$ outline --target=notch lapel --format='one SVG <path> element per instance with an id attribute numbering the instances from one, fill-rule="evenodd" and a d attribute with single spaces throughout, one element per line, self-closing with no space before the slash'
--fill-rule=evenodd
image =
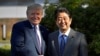
<path id="1" fill-rule="evenodd" d="M 66 50 L 70 49 L 70 48 L 73 43 L 74 36 L 74 32 L 71 28 L 71 30 L 68 37 L 67 42 L 65 46 L 65 49 L 63 55 L 66 53 Z"/>
<path id="2" fill-rule="evenodd" d="M 45 40 L 44 39 L 44 35 L 45 33 L 41 25 L 39 25 L 39 28 L 41 36 L 41 50 L 42 54 L 44 54 L 46 46 Z"/>
<path id="3" fill-rule="evenodd" d="M 57 31 L 53 38 L 55 39 L 52 41 L 52 44 L 56 50 L 56 51 L 59 56 L 59 44 L 58 39 L 59 31 Z"/>
<path id="4" fill-rule="evenodd" d="M 38 53 L 39 53 L 39 48 L 37 44 L 38 44 L 35 36 L 35 33 L 31 24 L 29 21 L 30 20 L 26 20 L 24 24 L 25 24 L 25 29 L 28 34 L 31 34 L 29 35 L 32 40 L 33 40 L 33 44 L 35 47 Z"/>
<path id="5" fill-rule="evenodd" d="M 41 43 L 42 47 L 41 45 L 41 50 L 42 54 L 44 54 L 45 48 L 45 43 L 42 37 L 41 40 L 42 42 Z"/>
<path id="6" fill-rule="evenodd" d="M 38 44 L 36 39 L 34 30 L 32 29 L 27 29 L 27 30 L 30 34 L 33 40 L 33 41 L 38 53 L 39 53 L 39 49 Z"/>

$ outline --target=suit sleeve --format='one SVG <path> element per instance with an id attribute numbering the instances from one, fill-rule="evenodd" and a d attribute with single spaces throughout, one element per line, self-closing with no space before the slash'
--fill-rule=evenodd
<path id="1" fill-rule="evenodd" d="M 80 45 L 79 52 L 80 52 L 79 56 L 88 56 L 88 54 L 87 43 L 84 35 L 82 35 L 80 41 Z"/>
<path id="2" fill-rule="evenodd" d="M 48 56 L 51 56 L 52 48 L 51 49 L 52 44 L 51 46 L 51 39 L 49 34 L 48 41 L 48 45 L 47 52 L 48 50 L 47 54 L 48 52 Z"/>
<path id="3" fill-rule="evenodd" d="M 25 51 L 24 48 L 24 32 L 22 28 L 21 27 L 21 26 L 15 24 L 12 29 L 11 42 L 11 56 L 23 56 L 23 52 Z"/>

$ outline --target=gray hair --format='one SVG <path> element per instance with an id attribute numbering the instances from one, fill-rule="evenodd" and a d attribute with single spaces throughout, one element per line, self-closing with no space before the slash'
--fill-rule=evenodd
<path id="1" fill-rule="evenodd" d="M 28 6 L 27 9 L 26 13 L 29 13 L 27 12 L 33 9 L 36 10 L 42 10 L 43 12 L 43 7 L 39 4 L 32 4 Z"/>

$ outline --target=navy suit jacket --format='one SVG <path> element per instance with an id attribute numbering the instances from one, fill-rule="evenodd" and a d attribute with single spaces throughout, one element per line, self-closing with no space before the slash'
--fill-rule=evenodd
<path id="1" fill-rule="evenodd" d="M 34 35 L 33 28 L 28 20 L 20 22 L 19 22 L 15 24 L 14 25 L 12 30 L 11 41 L 11 56 L 38 56 L 39 55 L 38 48 L 36 40 L 36 36 L 35 38 Z M 39 24 L 41 34 L 42 36 L 42 54 L 45 54 L 46 45 L 47 41 L 48 34 L 48 30 L 44 27 L 40 25 Z"/>
<path id="2" fill-rule="evenodd" d="M 71 30 L 68 37 L 66 45 L 64 51 L 63 56 L 88 56 L 87 46 L 87 42 L 86 42 L 84 34 L 81 33 L 73 30 L 72 28 Z M 56 31 L 54 32 L 49 35 L 48 44 L 48 52 L 49 56 L 60 56 L 59 43 L 58 41 L 59 31 Z"/>

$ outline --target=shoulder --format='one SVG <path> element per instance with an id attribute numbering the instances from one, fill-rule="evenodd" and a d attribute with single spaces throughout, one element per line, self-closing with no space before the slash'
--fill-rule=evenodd
<path id="1" fill-rule="evenodd" d="M 72 34 L 73 32 L 74 37 L 82 37 L 80 38 L 85 37 L 85 34 L 76 30 L 71 29 Z"/>
<path id="2" fill-rule="evenodd" d="M 59 35 L 59 31 L 57 30 L 55 31 L 50 33 L 49 36 L 52 36 Z"/>
<path id="3" fill-rule="evenodd" d="M 27 20 L 23 21 L 20 21 L 14 24 L 14 26 L 17 26 L 24 25 L 24 24 L 26 21 Z"/>
<path id="4" fill-rule="evenodd" d="M 40 29 L 41 30 L 50 32 L 48 31 L 50 30 L 46 27 L 42 25 L 39 25 Z"/>
<path id="5" fill-rule="evenodd" d="M 26 26 L 29 26 L 30 24 L 28 20 L 23 20 L 25 21 L 20 21 L 14 24 L 13 27 L 22 28 Z"/>

